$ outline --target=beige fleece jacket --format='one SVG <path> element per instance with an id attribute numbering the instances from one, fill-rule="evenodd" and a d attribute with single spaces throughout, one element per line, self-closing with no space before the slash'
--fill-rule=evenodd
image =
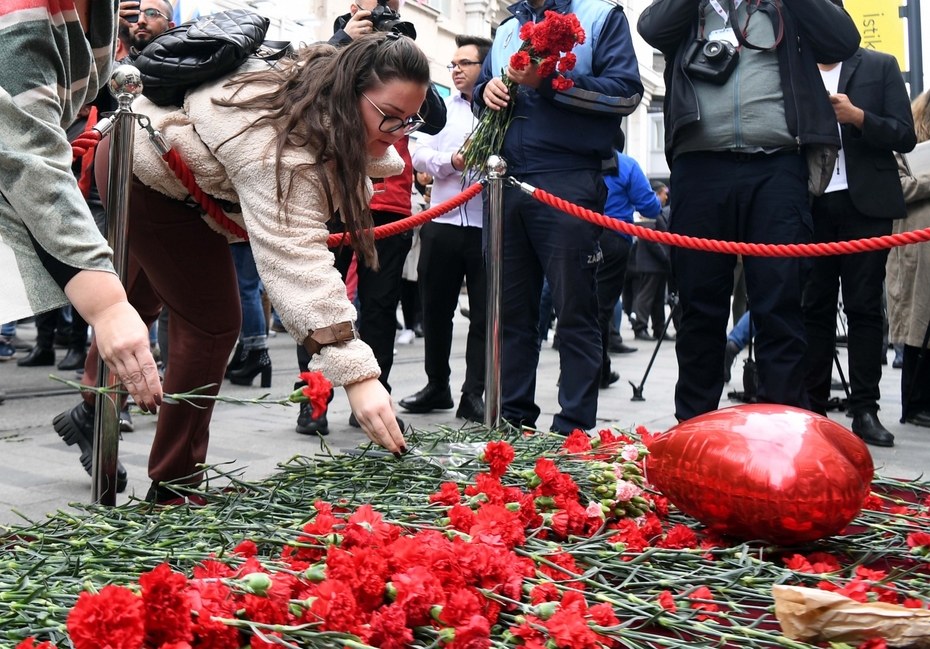
<path id="1" fill-rule="evenodd" d="M 143 97 L 136 100 L 132 110 L 148 116 L 194 173 L 200 187 L 211 196 L 239 204 L 242 214 L 228 214 L 248 231 L 258 271 L 285 328 L 299 343 L 307 337 L 308 331 L 357 318 L 355 310 L 347 297 L 344 283 L 334 265 L 334 257 L 325 244 L 329 235 L 326 223 L 333 215 L 328 212 L 319 176 L 312 172 L 293 175 L 288 171 L 314 160 L 306 150 L 295 147 L 284 150 L 281 162 L 283 187 L 293 181 L 286 215 L 276 195 L 274 150 L 276 135 L 270 124 L 244 130 L 260 113 L 214 105 L 211 99 L 230 96 L 233 90 L 223 87 L 228 76 L 189 92 L 182 107 L 158 107 Z M 336 386 L 380 376 L 379 367 L 369 346 L 359 339 L 348 343 L 327 346 L 311 360 L 311 370 L 319 370 Z M 148 141 L 144 129 L 137 132 L 134 172 L 143 183 L 172 198 L 187 200 L 189 194 Z M 384 157 L 370 161 L 368 176 L 385 177 L 401 173 L 405 164 L 392 147 Z M 240 70 L 260 69 L 265 63 L 253 61 Z M 229 235 L 209 217 L 205 217 L 218 233 Z M 361 190 L 370 198 L 372 188 L 369 180 Z M 243 92 L 261 92 L 254 84 Z M 337 209 L 341 198 L 334 196 Z"/>

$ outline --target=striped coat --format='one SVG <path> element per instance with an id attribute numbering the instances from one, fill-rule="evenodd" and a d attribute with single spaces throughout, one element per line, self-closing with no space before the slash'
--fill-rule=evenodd
<path id="1" fill-rule="evenodd" d="M 80 268 L 113 272 L 110 251 L 96 227 L 71 171 L 71 151 L 64 129 L 73 121 L 81 105 L 94 99 L 100 86 L 108 79 L 113 56 L 118 0 L 90 0 L 90 18 L 85 30 L 80 22 L 72 0 L 3 0 L 0 4 L 0 190 L 0 324 L 67 304 L 62 287 Z"/>

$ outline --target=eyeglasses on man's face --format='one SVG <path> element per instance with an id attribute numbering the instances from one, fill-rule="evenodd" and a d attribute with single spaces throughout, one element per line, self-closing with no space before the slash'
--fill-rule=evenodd
<path id="1" fill-rule="evenodd" d="M 481 62 L 466 60 L 456 62 L 454 61 L 445 67 L 451 71 L 453 71 L 456 67 L 464 71 L 466 67 L 481 65 Z"/>
<path id="2" fill-rule="evenodd" d="M 153 20 L 157 17 L 161 17 L 166 20 L 170 21 L 170 17 L 156 9 L 152 8 L 147 8 L 149 9 L 141 10 L 140 15 L 149 20 Z"/>
<path id="3" fill-rule="evenodd" d="M 410 118 L 405 119 L 387 114 L 364 93 L 360 94 L 381 114 L 383 118 L 379 126 L 380 131 L 386 133 L 393 133 L 401 129 L 405 135 L 415 132 L 425 124 L 425 122 L 418 113 Z"/>

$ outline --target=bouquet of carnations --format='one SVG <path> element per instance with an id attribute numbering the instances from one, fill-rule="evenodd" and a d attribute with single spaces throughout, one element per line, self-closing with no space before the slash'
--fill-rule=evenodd
<path id="1" fill-rule="evenodd" d="M 521 28 L 518 36 L 524 41 L 520 49 L 510 57 L 509 66 L 517 71 L 522 71 L 533 65 L 538 66 L 538 73 L 541 78 L 548 78 L 557 72 L 564 73 L 574 69 L 577 57 L 571 51 L 576 44 L 583 44 L 586 38 L 584 30 L 575 14 L 571 13 L 563 15 L 553 11 L 546 11 L 544 20 L 539 23 L 526 22 Z M 501 78 L 507 88 L 511 98 L 506 108 L 499 110 L 485 107 L 476 130 L 465 146 L 463 153 L 466 168 L 479 173 L 485 173 L 488 156 L 500 153 L 505 136 L 513 117 L 514 94 L 518 85 L 507 77 L 506 70 L 502 70 Z M 557 91 L 569 90 L 574 84 L 571 79 L 558 75 L 551 80 L 553 89 Z"/>

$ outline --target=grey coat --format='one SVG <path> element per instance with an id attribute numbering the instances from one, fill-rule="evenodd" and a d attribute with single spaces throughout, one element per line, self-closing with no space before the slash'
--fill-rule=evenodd
<path id="1" fill-rule="evenodd" d="M 930 242 L 891 248 L 887 262 L 886 273 L 890 341 L 916 347 L 921 346 L 930 320 Z M 894 221 L 893 233 L 897 233 L 930 228 L 930 171 L 914 174 L 909 168 L 903 156 L 897 155 L 901 183 L 907 207 L 907 218 Z"/>

